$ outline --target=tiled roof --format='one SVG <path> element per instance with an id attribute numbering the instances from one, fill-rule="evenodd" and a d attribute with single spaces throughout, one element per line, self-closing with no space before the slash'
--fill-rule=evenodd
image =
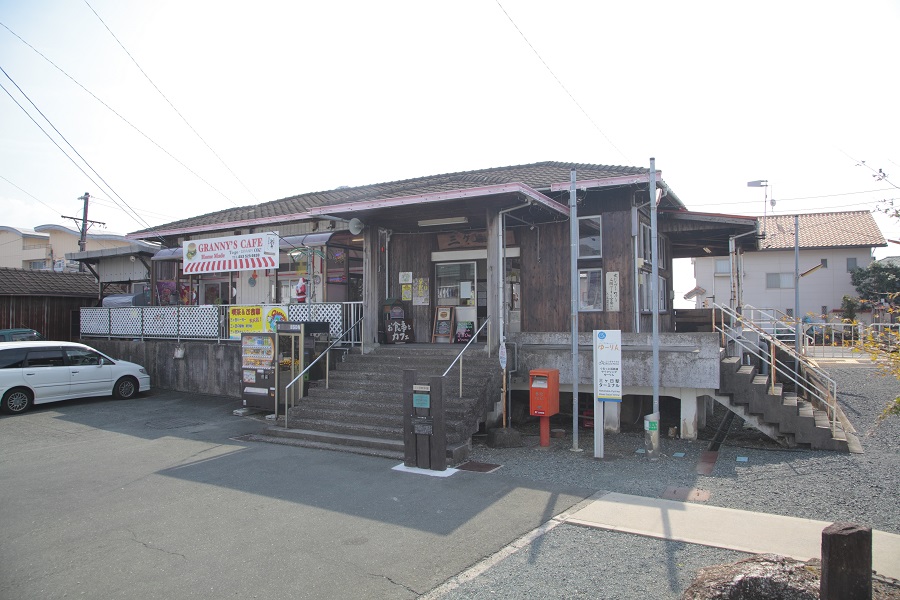
<path id="1" fill-rule="evenodd" d="M 875 247 L 887 246 L 886 241 L 870 212 L 865 211 L 798 214 L 799 248 Z M 761 219 L 761 230 L 765 232 L 765 237 L 760 242 L 760 250 L 781 250 L 794 248 L 794 215 L 775 215 Z"/>
<path id="2" fill-rule="evenodd" d="M 0 296 L 31 296 L 82 297 L 95 298 L 99 297 L 99 290 L 97 282 L 91 274 L 45 271 L 9 268 L 0 268 Z"/>
<path id="3" fill-rule="evenodd" d="M 551 184 L 568 182 L 571 168 L 576 168 L 579 180 L 596 179 L 649 173 L 647 168 L 556 162 L 541 162 L 531 164 L 487 169 L 429 176 L 406 180 L 308 193 L 251 206 L 237 207 L 169 223 L 155 228 L 134 232 L 132 236 L 152 232 L 208 225 L 226 224 L 251 219 L 262 219 L 301 213 L 316 207 L 389 198 L 394 198 L 509 183 L 522 183 L 540 191 L 548 189 Z"/>

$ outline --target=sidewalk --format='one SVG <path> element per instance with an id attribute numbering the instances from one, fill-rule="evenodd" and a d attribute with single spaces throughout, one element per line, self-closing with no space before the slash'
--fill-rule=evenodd
<path id="1" fill-rule="evenodd" d="M 773 553 L 804 561 L 821 556 L 821 534 L 829 522 L 738 510 L 698 504 L 615 493 L 600 493 L 585 507 L 570 515 L 565 522 L 586 526 L 753 553 Z M 884 576 L 900 579 L 900 535 L 873 530 L 873 570 Z"/>

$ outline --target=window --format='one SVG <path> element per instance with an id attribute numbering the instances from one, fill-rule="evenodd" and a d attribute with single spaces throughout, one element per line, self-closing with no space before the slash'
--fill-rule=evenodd
<path id="1" fill-rule="evenodd" d="M 639 251 L 639 257 L 645 260 L 647 263 L 646 267 L 649 268 L 652 257 L 652 244 L 651 225 L 641 223 L 640 227 L 641 231 Z M 659 262 L 658 267 L 662 269 L 667 269 L 666 238 L 657 235 L 657 246 L 659 258 Z"/>
<path id="2" fill-rule="evenodd" d="M 95 352 L 85 348 L 72 347 L 65 349 L 70 365 L 101 365 L 101 356 Z"/>
<path id="3" fill-rule="evenodd" d="M 578 253 L 578 258 L 598 258 L 602 257 L 602 218 L 598 216 L 578 217 L 579 240 Z"/>
<path id="4" fill-rule="evenodd" d="M 592 268 L 590 269 L 579 269 L 579 311 L 603 311 L 603 273 L 601 268 Z"/>
<path id="5" fill-rule="evenodd" d="M 730 275 L 731 269 L 730 263 L 730 259 L 726 258 L 716 258 L 715 261 L 715 275 Z"/>
<path id="6" fill-rule="evenodd" d="M 34 270 L 39 270 L 47 268 L 46 261 L 29 261 L 29 269 Z"/>
<path id="7" fill-rule="evenodd" d="M 659 311 L 663 312 L 668 310 L 667 304 L 668 298 L 667 288 L 666 284 L 666 280 L 660 275 L 658 278 L 659 306 Z"/>
<path id="8" fill-rule="evenodd" d="M 766 273 L 766 289 L 794 289 L 794 275 L 791 273 Z"/>
<path id="9" fill-rule="evenodd" d="M 794 313 L 793 308 L 786 308 L 785 313 L 788 317 L 794 317 Z"/>
<path id="10" fill-rule="evenodd" d="M 851 272 L 858 268 L 857 261 L 857 257 L 848 257 L 846 260 L 846 264 L 847 272 Z"/>
<path id="11" fill-rule="evenodd" d="M 640 311 L 648 311 L 652 310 L 651 302 L 650 273 L 642 272 L 639 275 L 639 293 Z"/>
<path id="12" fill-rule="evenodd" d="M 55 367 L 64 366 L 64 361 L 61 349 L 42 349 L 29 351 L 26 360 L 25 367 Z"/>
<path id="13" fill-rule="evenodd" d="M 642 223 L 640 227 L 641 231 L 640 241 L 639 256 L 649 262 L 651 259 L 652 254 L 651 235 L 651 226 Z"/>
<path id="14" fill-rule="evenodd" d="M 24 365 L 24 360 L 27 350 L 23 348 L 17 349 L 0 350 L 0 369 L 22 368 Z"/>

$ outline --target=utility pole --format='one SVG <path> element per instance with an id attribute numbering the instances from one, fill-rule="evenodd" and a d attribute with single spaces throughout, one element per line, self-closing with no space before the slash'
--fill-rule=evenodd
<path id="1" fill-rule="evenodd" d="M 86 191 L 83 196 L 78 198 L 79 200 L 83 200 L 83 214 L 81 219 L 79 247 L 81 253 L 86 250 L 86 238 L 87 230 L 89 226 L 88 223 L 93 224 L 106 225 L 103 222 L 93 221 L 87 219 L 90 194 Z M 70 219 L 78 223 L 79 218 L 62 215 L 62 218 Z M 84 262 L 79 262 L 79 272 L 84 272 Z"/>

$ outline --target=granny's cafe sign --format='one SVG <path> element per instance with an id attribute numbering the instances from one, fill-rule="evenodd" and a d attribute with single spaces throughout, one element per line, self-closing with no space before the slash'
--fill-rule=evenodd
<path id="1" fill-rule="evenodd" d="M 263 233 L 188 241 L 183 242 L 183 272 L 190 273 L 223 272 L 278 268 L 279 239 L 277 233 L 267 232 Z"/>

